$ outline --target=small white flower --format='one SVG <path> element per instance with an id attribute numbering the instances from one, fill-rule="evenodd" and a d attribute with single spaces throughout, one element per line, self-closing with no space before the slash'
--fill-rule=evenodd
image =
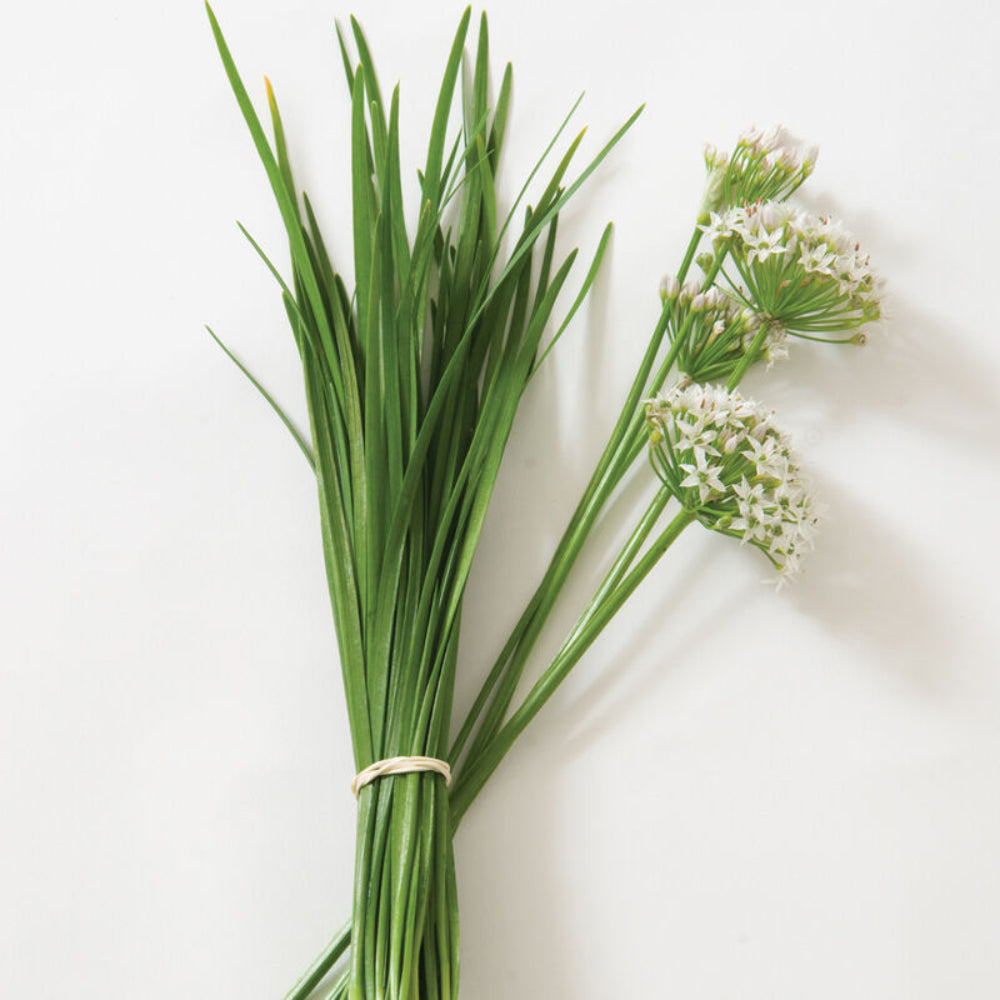
<path id="1" fill-rule="evenodd" d="M 675 426 L 676 432 L 676 445 L 679 450 L 685 451 L 699 449 L 709 454 L 717 455 L 718 451 L 713 447 L 714 431 L 706 426 L 704 420 L 689 416 L 677 418 Z"/>
<path id="2" fill-rule="evenodd" d="M 771 231 L 762 230 L 751 239 L 746 241 L 751 248 L 747 256 L 762 263 L 773 255 L 785 254 L 789 248 L 784 245 L 784 233 L 779 228 Z"/>
<path id="3" fill-rule="evenodd" d="M 723 220 L 723 216 L 716 212 L 709 213 L 709 222 L 699 226 L 707 239 L 712 243 L 719 239 L 728 226 Z"/>
<path id="4" fill-rule="evenodd" d="M 800 261 L 804 270 L 808 272 L 832 276 L 833 272 L 832 267 L 835 257 L 828 244 L 819 243 L 813 246 L 807 246 L 800 254 Z"/>
<path id="5" fill-rule="evenodd" d="M 713 493 L 720 494 L 725 491 L 725 486 L 719 476 L 722 470 L 721 466 L 710 465 L 707 460 L 706 451 L 701 447 L 697 446 L 693 449 L 694 463 L 679 463 L 679 467 L 688 473 L 687 477 L 680 483 L 682 487 L 698 488 L 700 501 L 704 504 Z"/>
<path id="6" fill-rule="evenodd" d="M 758 475 L 780 479 L 784 469 L 784 459 L 781 442 L 776 435 L 766 434 L 760 442 L 753 436 L 747 436 L 745 440 L 746 448 L 744 455 L 756 468 Z"/>

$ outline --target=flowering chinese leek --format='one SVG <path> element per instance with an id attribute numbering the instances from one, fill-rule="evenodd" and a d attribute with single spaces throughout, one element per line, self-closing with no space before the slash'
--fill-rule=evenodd
<path id="1" fill-rule="evenodd" d="M 508 252 L 504 238 L 514 222 L 514 210 L 501 218 L 494 198 L 512 77 L 509 68 L 494 105 L 487 98 L 488 33 L 483 19 L 470 85 L 460 91 L 464 126 L 450 142 L 447 137 L 470 15 L 464 14 L 447 61 L 420 181 L 420 216 L 415 233 L 406 231 L 401 178 L 398 89 L 384 102 L 364 34 L 352 23 L 359 61 L 353 65 L 341 40 L 352 105 L 351 152 L 355 287 L 350 293 L 324 242 L 309 202 L 295 187 L 274 92 L 267 86 L 274 139 L 267 139 L 211 10 L 208 14 L 226 70 L 276 197 L 290 244 L 292 279 L 277 278 L 303 369 L 312 439 L 310 455 L 319 488 L 320 521 L 356 770 L 396 757 L 447 758 L 463 592 L 517 406 L 537 362 L 539 342 L 574 263 L 575 252 L 559 260 L 554 243 L 559 212 L 636 116 L 632 118 L 575 180 L 566 176 L 583 134 L 571 142 Z M 455 997 L 458 983 L 457 901 L 447 791 L 439 773 L 426 771 L 385 777 L 359 788 L 352 958 L 342 980 L 351 997 Z M 570 314 L 587 292 L 606 244 L 606 233 Z"/>
<path id="2" fill-rule="evenodd" d="M 467 75 L 461 72 L 471 12 L 465 10 L 447 60 L 419 181 L 419 216 L 412 234 L 406 225 L 399 145 L 399 90 L 385 102 L 362 28 L 351 20 L 356 60 L 338 33 L 352 107 L 349 174 L 353 216 L 353 289 L 330 256 L 308 198 L 295 185 L 277 102 L 269 84 L 270 139 L 255 111 L 211 10 L 210 23 L 229 79 L 274 193 L 288 239 L 291 275 L 286 279 L 251 236 L 250 242 L 278 284 L 302 367 L 311 433 L 303 435 L 253 377 L 308 459 L 317 481 L 321 535 L 352 739 L 358 806 L 352 916 L 288 994 L 288 998 L 443 1000 L 457 997 L 459 956 L 453 833 L 492 773 L 603 629 L 686 528 L 695 522 L 762 552 L 783 579 L 795 572 L 812 543 L 816 505 L 790 446 L 768 410 L 736 392 L 751 364 L 784 358 L 790 337 L 845 343 L 863 343 L 861 328 L 881 315 L 881 281 L 858 245 L 829 218 L 816 219 L 784 203 L 814 170 L 817 153 L 782 128 L 744 133 L 729 153 L 708 149 L 706 193 L 679 271 L 663 281 L 655 325 L 613 431 L 542 579 L 495 661 L 466 717 L 453 726 L 452 706 L 463 598 L 487 509 L 521 397 L 547 350 L 539 350 L 577 256 L 559 254 L 556 239 L 559 213 L 635 120 L 637 111 L 572 181 L 569 171 L 583 135 L 570 141 L 533 206 L 521 208 L 526 189 L 563 135 L 564 120 L 508 212 L 502 214 L 496 196 L 513 76 L 508 64 L 494 102 L 488 96 L 489 43 L 485 16 Z M 525 667 L 584 546 L 626 477 L 644 477 L 649 503 L 558 651 L 531 688 L 517 698 Z M 558 341 L 593 283 L 610 236 L 607 229 L 548 346 Z M 463 125 L 448 133 L 456 104 Z"/>

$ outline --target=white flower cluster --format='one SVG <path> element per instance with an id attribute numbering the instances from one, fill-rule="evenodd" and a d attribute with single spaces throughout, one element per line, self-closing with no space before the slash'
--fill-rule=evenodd
<path id="1" fill-rule="evenodd" d="M 665 395 L 646 403 L 646 422 L 654 468 L 671 493 L 705 525 L 761 549 L 786 579 L 798 570 L 802 556 L 812 548 L 816 517 L 814 497 L 805 484 L 786 436 L 774 426 L 773 415 L 754 401 L 716 385 L 680 384 Z"/>
<path id="2" fill-rule="evenodd" d="M 705 205 L 706 211 L 715 211 L 763 199 L 778 199 L 787 197 L 813 172 L 818 155 L 818 146 L 805 144 L 782 125 L 766 130 L 751 127 L 741 134 L 731 155 L 711 145 L 705 147 L 705 160 L 709 176 Z"/>
<path id="3" fill-rule="evenodd" d="M 742 296 L 767 317 L 778 321 L 793 332 L 833 332 L 849 330 L 880 317 L 884 282 L 854 238 L 837 222 L 827 217 L 818 217 L 779 202 L 769 201 L 712 213 L 703 230 L 718 252 L 728 251 L 743 280 Z"/>

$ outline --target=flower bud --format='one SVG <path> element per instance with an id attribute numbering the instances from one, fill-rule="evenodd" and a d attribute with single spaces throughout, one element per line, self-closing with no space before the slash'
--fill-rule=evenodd
<path id="1" fill-rule="evenodd" d="M 703 273 L 708 273 L 714 266 L 716 259 L 716 254 L 706 251 L 699 254 L 696 258 L 696 263 Z"/>
<path id="2" fill-rule="evenodd" d="M 659 292 L 661 298 L 664 302 L 676 299 L 680 291 L 680 285 L 676 277 L 672 275 L 667 275 L 661 280 Z"/>

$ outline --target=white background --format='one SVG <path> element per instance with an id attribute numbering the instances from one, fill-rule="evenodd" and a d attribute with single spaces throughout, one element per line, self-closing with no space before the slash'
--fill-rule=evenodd
<path id="1" fill-rule="evenodd" d="M 596 294 L 525 399 L 487 524 L 466 605 L 458 709 L 463 709 L 538 576 L 601 447 L 656 316 L 658 279 L 678 264 L 701 195 L 703 141 L 728 146 L 746 124 L 784 122 L 823 146 L 805 204 L 842 215 L 891 281 L 891 319 L 862 351 L 793 345 L 793 360 L 745 382 L 790 427 L 831 511 L 802 582 L 776 596 L 758 554 L 692 528 L 652 576 L 495 775 L 457 838 L 466 999 L 657 997 L 737 1000 L 995 998 L 1000 989 L 1000 690 L 996 525 L 1000 350 L 996 313 L 998 98 L 995 19 L 988 4 L 574 3 L 494 3 L 491 7 L 494 66 L 515 62 L 515 100 L 505 164 L 508 196 L 581 88 L 592 153 L 639 102 L 649 102 L 641 121 L 563 220 L 563 245 L 591 250 L 609 217 L 617 230 Z M 301 418 L 297 364 L 276 291 L 232 222 L 240 217 L 278 259 L 285 259 L 277 213 L 226 82 L 200 4 L 59 2 L 8 11 L 0 44 L 0 386 L 0 995 L 276 1000 L 347 914 L 354 838 L 350 756 L 309 471 L 282 427 L 203 331 L 208 321 Z M 276 86 L 299 179 L 314 198 L 337 260 L 349 271 L 348 109 L 329 2 L 219 2 L 217 12 L 256 99 L 266 71 Z M 415 166 L 460 4 L 355 3 L 386 84 L 402 80 L 404 157 Z M 552 652 L 648 484 L 637 481 L 588 555 L 543 648 Z"/>

